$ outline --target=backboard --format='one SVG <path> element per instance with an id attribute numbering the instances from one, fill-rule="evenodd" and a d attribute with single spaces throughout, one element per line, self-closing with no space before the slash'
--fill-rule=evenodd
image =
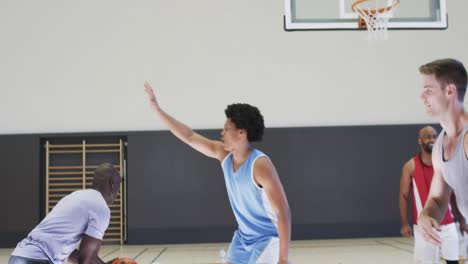
<path id="1" fill-rule="evenodd" d="M 289 31 L 302 30 L 348 30 L 359 29 L 358 18 L 357 14 L 352 11 L 351 7 L 354 0 L 285 0 L 285 30 Z M 445 29 L 448 27 L 446 4 L 446 0 L 401 0 L 398 5 L 392 13 L 388 25 L 388 29 Z"/>

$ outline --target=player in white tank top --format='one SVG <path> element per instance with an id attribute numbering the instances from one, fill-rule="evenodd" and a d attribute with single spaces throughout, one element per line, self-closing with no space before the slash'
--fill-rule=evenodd
<path id="1" fill-rule="evenodd" d="M 441 229 L 439 224 L 447 210 L 452 192 L 455 194 L 458 206 L 463 216 L 459 219 L 461 232 L 468 232 L 465 220 L 468 214 L 468 165 L 467 161 L 468 153 L 468 134 L 466 133 L 468 125 L 468 114 L 465 110 L 463 102 L 467 86 L 467 72 L 462 63 L 453 59 L 441 59 L 422 65 L 419 69 L 422 75 L 423 83 L 423 89 L 421 96 L 428 114 L 438 119 L 443 129 L 434 147 L 432 155 L 434 174 L 428 199 L 424 208 L 418 219 L 418 224 L 425 239 L 436 245 L 440 245 L 441 241 L 439 234 Z"/>

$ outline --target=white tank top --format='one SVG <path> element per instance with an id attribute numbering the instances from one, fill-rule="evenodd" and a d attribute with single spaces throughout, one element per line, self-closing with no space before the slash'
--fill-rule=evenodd
<path id="1" fill-rule="evenodd" d="M 443 129 L 438 138 L 438 150 L 440 165 L 441 163 L 442 174 L 445 181 L 453 190 L 455 194 L 458 207 L 463 216 L 468 217 L 468 160 L 465 154 L 464 147 L 464 137 L 468 130 L 468 125 L 466 125 L 456 144 L 455 151 L 452 157 L 447 161 L 444 160 L 443 142 L 443 138 L 446 132 Z"/>

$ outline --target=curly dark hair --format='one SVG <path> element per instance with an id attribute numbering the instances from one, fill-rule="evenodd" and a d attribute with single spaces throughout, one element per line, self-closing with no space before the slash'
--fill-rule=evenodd
<path id="1" fill-rule="evenodd" d="M 258 108 L 254 106 L 247 104 L 240 103 L 236 103 L 227 106 L 225 110 L 225 115 L 235 124 L 238 129 L 247 129 L 247 138 L 249 142 L 261 141 L 263 134 L 265 126 L 264 125 L 264 119 Z"/>

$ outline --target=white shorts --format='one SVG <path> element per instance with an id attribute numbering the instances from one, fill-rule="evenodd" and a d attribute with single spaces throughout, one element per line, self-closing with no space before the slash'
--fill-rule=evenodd
<path id="1" fill-rule="evenodd" d="M 279 238 L 275 237 L 271 238 L 271 239 L 266 247 L 262 253 L 259 257 L 256 262 L 256 264 L 277 264 L 279 259 Z"/>
<path id="2" fill-rule="evenodd" d="M 414 225 L 414 255 L 416 263 L 426 264 L 430 264 L 439 263 L 440 257 L 444 258 L 446 260 L 452 260 L 459 261 L 459 242 L 457 229 L 455 223 L 440 226 L 442 230 L 439 234 L 442 243 L 440 248 L 426 241 L 423 236 L 417 225 Z"/>
<path id="3" fill-rule="evenodd" d="M 457 231 L 459 238 L 459 256 L 464 259 L 466 259 L 468 254 L 468 235 L 467 233 L 461 234 L 459 227 L 459 223 L 457 221 L 456 226 Z"/>

